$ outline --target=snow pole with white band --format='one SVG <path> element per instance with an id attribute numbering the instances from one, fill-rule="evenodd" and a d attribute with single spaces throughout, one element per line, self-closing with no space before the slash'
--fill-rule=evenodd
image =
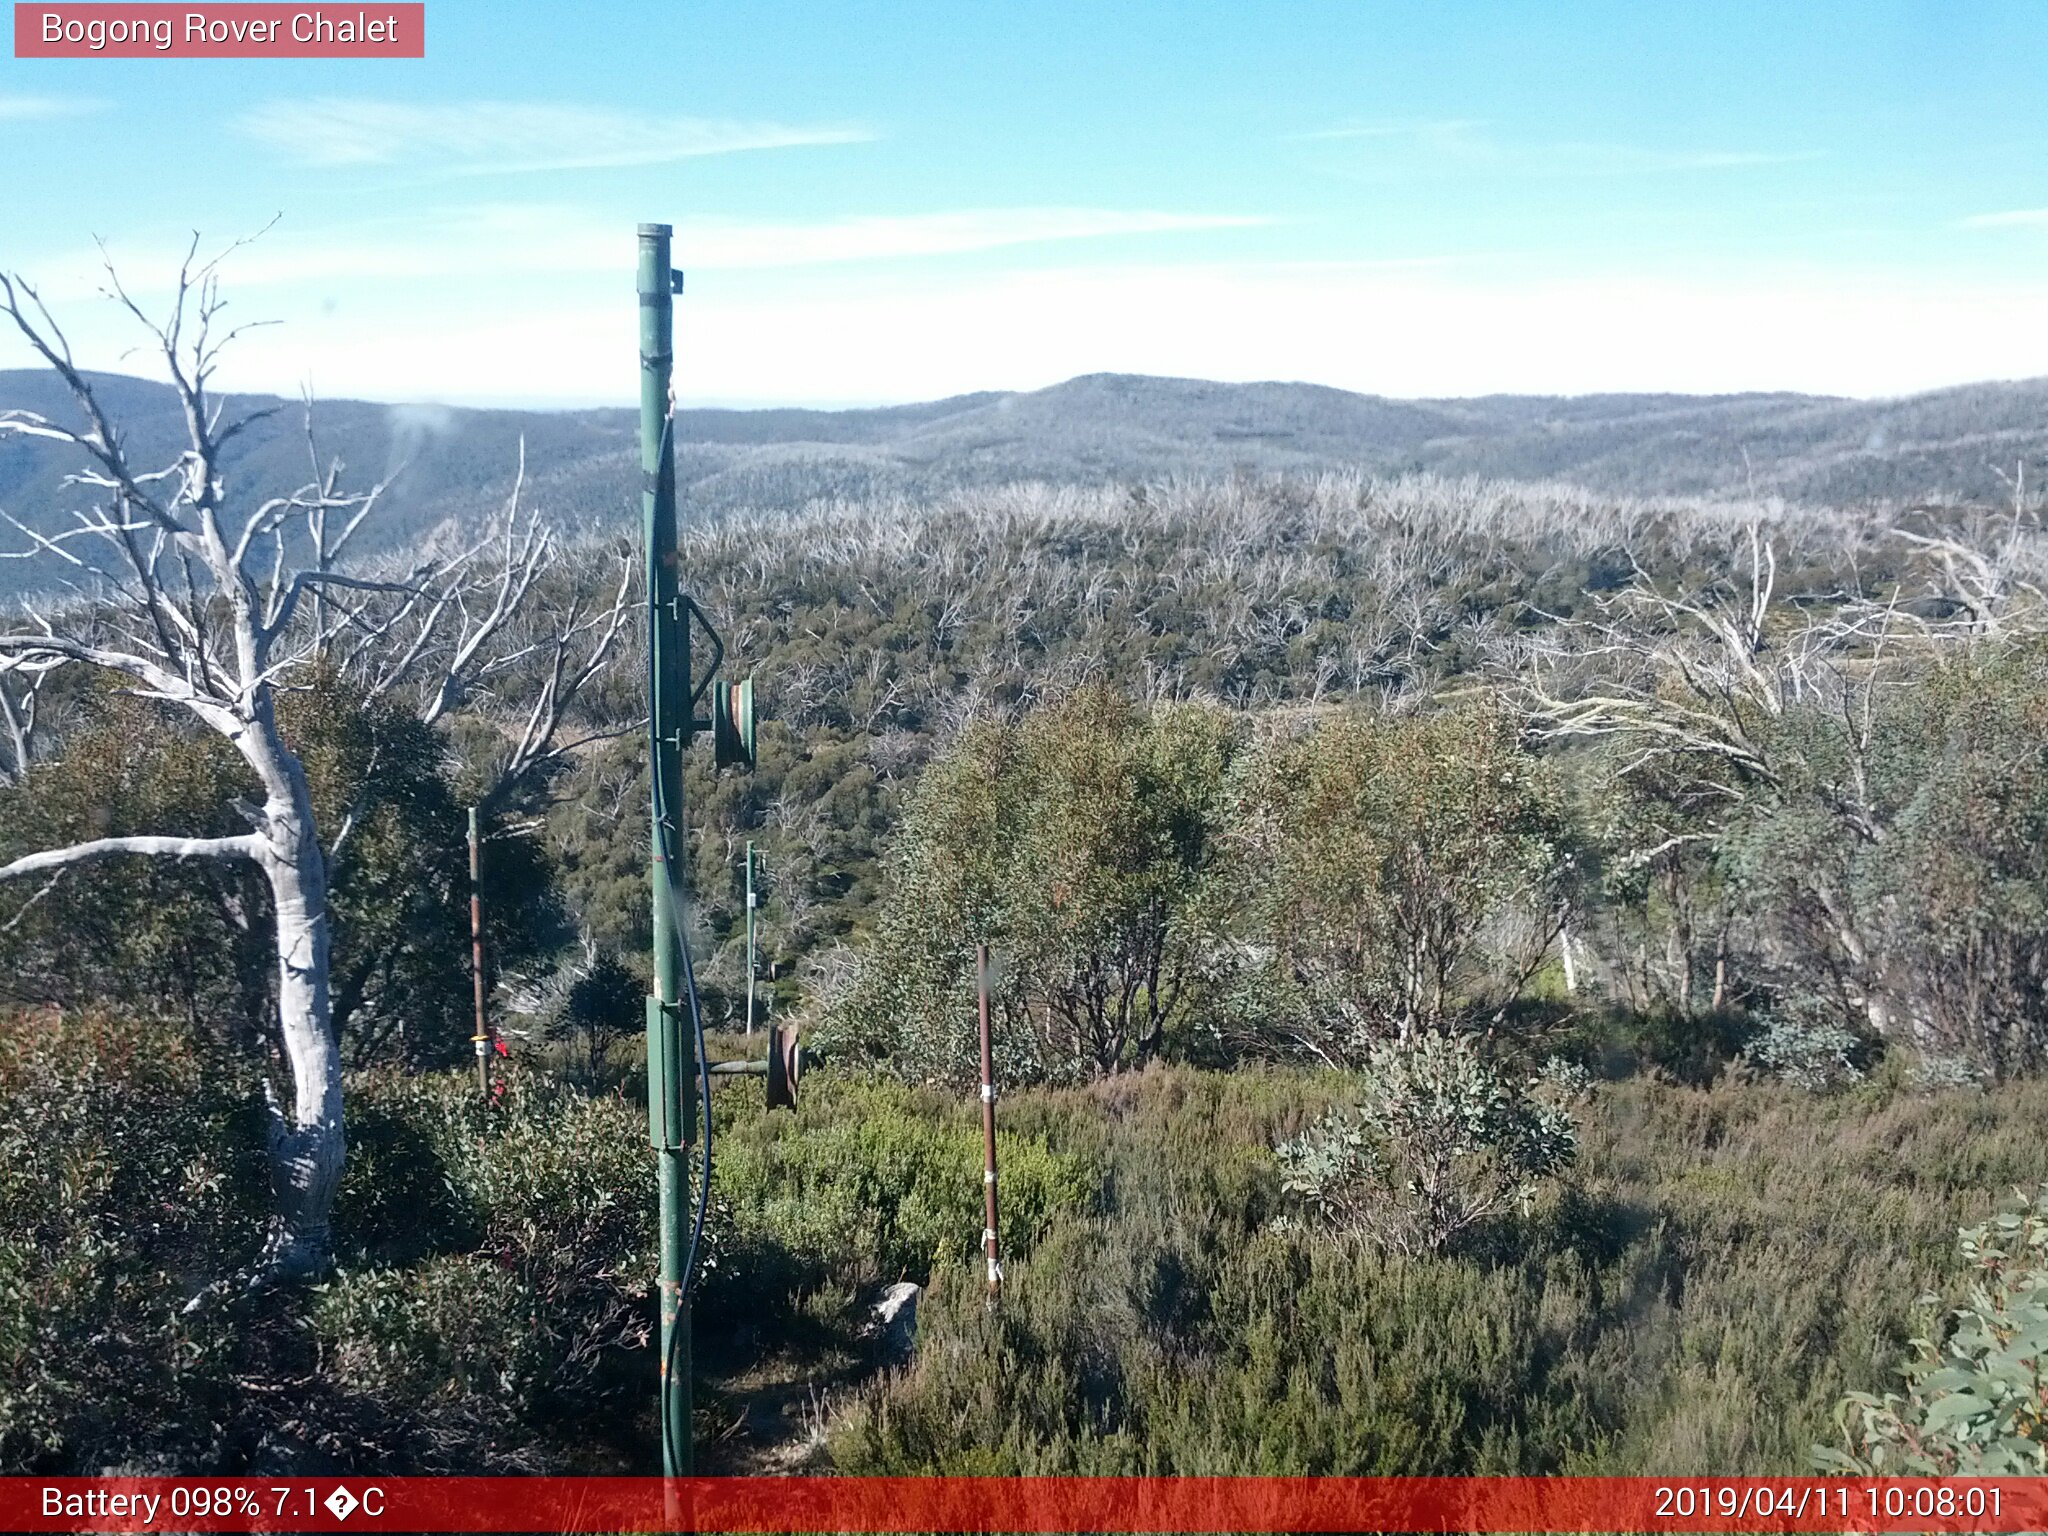
<path id="1" fill-rule="evenodd" d="M 999 1298 L 1002 1277 L 999 1259 L 997 1169 L 990 999 L 990 957 L 986 943 L 977 946 L 977 977 L 979 1024 L 980 1083 L 985 1157 L 984 1171 L 985 1225 L 982 1236 L 987 1269 L 988 1302 L 992 1307 Z"/>

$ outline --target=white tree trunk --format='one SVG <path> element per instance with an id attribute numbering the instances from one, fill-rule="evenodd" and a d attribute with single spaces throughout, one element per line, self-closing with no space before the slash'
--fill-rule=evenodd
<path id="1" fill-rule="evenodd" d="M 258 1284 L 316 1276 L 329 1268 L 332 1248 L 329 1220 L 345 1157 L 340 1057 L 331 1018 L 326 870 L 300 764 L 279 746 L 276 763 L 288 794 L 267 804 L 261 863 L 273 895 L 277 936 L 279 1034 L 293 1082 L 290 1107 L 271 1102 L 270 1150 L 275 1212 Z"/>

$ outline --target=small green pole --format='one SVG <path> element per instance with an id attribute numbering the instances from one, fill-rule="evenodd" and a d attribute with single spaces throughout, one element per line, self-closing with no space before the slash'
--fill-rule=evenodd
<path id="1" fill-rule="evenodd" d="M 756 952 L 756 920 L 757 898 L 754 882 L 755 843 L 750 839 L 745 846 L 746 871 L 745 876 L 746 922 L 746 1010 L 745 1035 L 750 1038 L 754 1030 L 755 998 L 757 973 Z"/>
<path id="2" fill-rule="evenodd" d="M 686 1026 L 682 957 L 675 897 L 684 888 L 687 841 L 681 760 L 691 723 L 689 633 L 681 599 L 676 519 L 671 396 L 673 317 L 670 225 L 642 223 L 638 231 L 640 436 L 650 655 L 650 733 L 653 816 L 651 832 L 654 991 L 647 1004 L 650 1137 L 658 1161 L 660 1414 L 663 1476 L 688 1476 L 693 1467 L 691 1318 L 684 1286 L 688 1221 L 688 1159 L 697 1134 L 693 1036 Z"/>

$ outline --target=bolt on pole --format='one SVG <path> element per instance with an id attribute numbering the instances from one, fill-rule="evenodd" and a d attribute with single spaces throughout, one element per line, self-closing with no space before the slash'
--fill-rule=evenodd
<path id="1" fill-rule="evenodd" d="M 681 940 L 676 899 L 683 888 L 687 844 L 681 760 L 692 717 L 688 622 L 681 593 L 676 519 L 671 396 L 673 313 L 670 225 L 642 223 L 638 231 L 640 426 L 644 545 L 649 620 L 651 825 L 651 890 L 654 990 L 647 1003 L 650 1140 L 658 1157 L 660 1420 L 664 1476 L 687 1476 L 693 1467 L 691 1317 L 685 1282 L 689 1152 L 697 1137 L 696 1100 L 691 1089 L 695 1039 L 685 1025 Z"/>
<path id="2" fill-rule="evenodd" d="M 987 944 L 979 944 L 976 952 L 979 1026 L 980 1084 L 985 1157 L 984 1176 L 985 1209 L 984 1250 L 986 1260 L 988 1302 L 992 1307 L 999 1298 L 1002 1278 L 999 1260 L 997 1164 L 990 1000 L 990 958 Z"/>
<path id="3" fill-rule="evenodd" d="M 491 1042 L 487 1024 L 485 978 L 481 906 L 479 808 L 469 807 L 467 832 L 470 892 L 471 961 L 473 977 L 474 1031 L 473 1044 L 480 1093 L 488 1101 L 491 1089 Z"/>

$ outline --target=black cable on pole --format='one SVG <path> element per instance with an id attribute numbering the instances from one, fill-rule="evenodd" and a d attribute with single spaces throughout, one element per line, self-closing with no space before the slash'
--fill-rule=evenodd
<path id="1" fill-rule="evenodd" d="M 698 1066 L 700 1102 L 701 1175 L 690 1244 L 686 1252 L 680 1293 L 687 1299 L 693 1289 L 697 1261 L 708 1208 L 712 1165 L 712 1106 L 705 1035 L 690 949 L 681 932 L 680 917 L 676 921 L 684 969 L 685 989 L 689 1005 Z M 672 908 L 674 904 L 673 880 L 671 877 Z"/>
<path id="2" fill-rule="evenodd" d="M 650 572 L 649 595 L 650 628 L 647 648 L 648 674 L 650 766 L 654 828 L 661 841 L 663 874 L 670 901 L 670 923 L 683 966 L 684 993 L 688 1004 L 699 1077 L 701 1170 L 690 1239 L 678 1285 L 678 1309 L 691 1296 L 708 1206 L 712 1167 L 712 1106 L 705 1036 L 691 952 L 683 922 L 683 895 L 676 876 L 678 829 L 671 816 L 663 782 L 659 725 L 653 706 L 658 681 L 652 620 L 659 600 Z M 677 1367 L 676 1352 L 684 1329 L 671 1328 L 666 1367 L 671 1374 Z M 660 460 L 665 463 L 671 450 L 673 416 L 664 419 Z M 678 1464 L 669 1440 L 671 1430 L 666 1412 L 661 1416 L 667 1465 Z"/>
<path id="3" fill-rule="evenodd" d="M 701 1171 L 690 1240 L 678 1286 L 678 1307 L 691 1296 L 708 1206 L 712 1166 L 712 1105 L 705 1038 L 691 952 L 682 921 L 682 894 L 675 874 L 676 832 L 662 787 L 658 743 L 650 709 L 650 734 L 658 751 L 651 761 L 655 826 L 662 842 L 664 876 L 670 900 L 670 921 L 683 963 L 684 990 L 690 1013 L 693 1040 L 699 1068 Z M 668 1371 L 677 1369 L 676 1353 L 684 1330 L 680 1327 L 670 1329 Z M 671 1431 L 666 1415 L 662 1416 L 665 1450 L 674 1450 L 665 1443 Z M 654 649 L 649 645 L 649 671 L 654 671 Z"/>

